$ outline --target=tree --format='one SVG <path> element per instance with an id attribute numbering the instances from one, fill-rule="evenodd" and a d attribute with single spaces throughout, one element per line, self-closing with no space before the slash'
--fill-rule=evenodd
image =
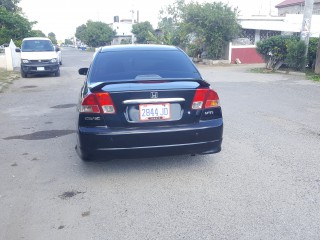
<path id="1" fill-rule="evenodd" d="M 160 17 L 161 21 L 158 24 L 158 29 L 160 30 L 160 34 L 156 34 L 155 38 L 159 43 L 178 46 L 185 49 L 189 41 L 188 32 L 185 31 L 184 23 L 181 17 L 183 9 L 185 6 L 185 0 L 177 0 L 171 5 L 169 5 L 160 11 Z"/>
<path id="2" fill-rule="evenodd" d="M 227 43 L 237 36 L 240 32 L 240 26 L 237 21 L 237 9 L 233 9 L 226 4 L 224 4 L 221 2 L 205 3 L 201 4 L 192 2 L 183 6 L 181 18 L 184 23 L 184 27 L 189 34 L 191 34 L 191 39 L 198 42 L 203 43 L 202 50 L 206 50 L 207 56 L 214 59 L 219 59 L 223 57 L 224 49 Z"/>
<path id="3" fill-rule="evenodd" d="M 19 13 L 21 12 L 21 8 L 16 5 L 21 1 L 19 0 L 0 0 L 0 6 L 3 6 L 7 11 L 15 13 Z"/>
<path id="4" fill-rule="evenodd" d="M 64 43 L 67 45 L 73 45 L 73 41 L 70 39 L 65 39 Z"/>
<path id="5" fill-rule="evenodd" d="M 30 35 L 29 33 L 30 37 L 46 37 L 46 35 L 40 30 L 31 30 Z"/>
<path id="6" fill-rule="evenodd" d="M 144 44 L 148 42 L 149 32 L 153 34 L 154 32 L 154 30 L 150 22 L 146 21 L 144 22 L 138 23 L 133 25 L 132 29 L 132 33 L 134 34 L 136 38 L 136 42 L 142 44 Z"/>
<path id="7" fill-rule="evenodd" d="M 51 31 L 48 35 L 48 37 L 52 42 L 53 44 L 57 44 L 56 35 L 52 32 Z"/>
<path id="8" fill-rule="evenodd" d="M 240 33 L 240 26 L 237 21 L 237 9 L 233 9 L 226 4 L 219 2 L 198 4 L 200 3 L 192 2 L 186 4 L 184 0 L 176 0 L 174 4 L 170 5 L 160 12 L 161 17 L 161 21 L 158 26 L 163 33 L 163 38 L 171 44 L 176 45 L 182 48 L 187 48 L 189 54 L 194 55 L 199 55 L 206 53 L 208 58 L 219 59 L 223 57 L 225 46 L 235 37 Z"/>
<path id="9" fill-rule="evenodd" d="M 86 34 L 87 26 L 84 24 L 81 25 L 76 28 L 76 30 L 75 37 L 81 41 L 84 42 L 86 41 Z"/>
<path id="10" fill-rule="evenodd" d="M 32 28 L 32 23 L 28 21 L 28 20 L 17 13 L 8 11 L 2 6 L 0 6 L 0 44 L 10 42 L 10 39 L 16 40 L 20 40 L 24 38 L 29 36 Z"/>
<path id="11" fill-rule="evenodd" d="M 76 37 L 84 43 L 90 46 L 94 47 L 98 47 L 106 45 L 110 45 L 113 38 L 116 34 L 116 33 L 110 26 L 105 23 L 99 21 L 95 22 L 90 20 L 84 26 L 84 24 L 76 28 Z"/>
<path id="12" fill-rule="evenodd" d="M 178 23 L 173 21 L 175 20 L 171 17 L 163 17 L 159 23 L 158 24 L 159 32 L 161 33 L 157 34 L 155 34 L 156 36 L 155 37 L 159 43 L 160 43 L 168 45 L 173 45 L 178 46 L 184 49 L 187 46 L 188 42 L 188 34 L 185 30 L 184 32 L 183 23 Z"/>

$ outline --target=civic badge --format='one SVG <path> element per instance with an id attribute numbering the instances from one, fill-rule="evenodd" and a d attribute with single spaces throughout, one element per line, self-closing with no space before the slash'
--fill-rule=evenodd
<path id="1" fill-rule="evenodd" d="M 158 92 L 151 92 L 150 95 L 151 98 L 153 99 L 158 98 Z"/>

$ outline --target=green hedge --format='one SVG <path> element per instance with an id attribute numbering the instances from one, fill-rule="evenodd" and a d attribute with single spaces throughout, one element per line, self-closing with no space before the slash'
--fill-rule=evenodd
<path id="1" fill-rule="evenodd" d="M 267 68 L 275 70 L 282 66 L 283 64 L 292 69 L 297 70 L 303 70 L 306 66 L 310 68 L 314 68 L 315 61 L 316 57 L 317 47 L 319 39 L 317 38 L 310 38 L 308 49 L 308 54 L 307 59 L 304 54 L 306 49 L 304 42 L 300 41 L 299 37 L 295 36 L 286 36 L 278 35 L 259 42 L 257 44 L 257 52 L 264 58 L 267 63 Z"/>

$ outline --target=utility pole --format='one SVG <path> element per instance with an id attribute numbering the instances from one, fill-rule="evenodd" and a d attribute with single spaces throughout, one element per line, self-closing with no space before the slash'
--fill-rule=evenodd
<path id="1" fill-rule="evenodd" d="M 134 0 L 132 0 L 131 4 L 132 4 L 131 8 L 132 6 L 131 14 L 132 12 L 131 21 L 132 25 L 131 30 L 132 35 L 131 38 L 131 44 L 134 44 L 134 35 L 132 31 L 133 30 L 134 20 L 134 15 L 135 11 L 134 13 L 135 5 Z"/>
<path id="2" fill-rule="evenodd" d="M 133 31 L 134 19 L 134 10 L 133 9 L 131 10 L 132 16 L 132 20 L 131 18 L 132 24 L 132 29 Z M 134 44 L 134 36 L 133 32 L 131 32 L 132 34 L 131 40 L 132 42 L 130 43 Z"/>
<path id="3" fill-rule="evenodd" d="M 303 18 L 302 27 L 300 35 L 300 40 L 304 41 L 306 46 L 306 50 L 305 55 L 307 58 L 308 50 L 311 24 L 313 9 L 314 0 L 305 0 L 304 13 Z"/>

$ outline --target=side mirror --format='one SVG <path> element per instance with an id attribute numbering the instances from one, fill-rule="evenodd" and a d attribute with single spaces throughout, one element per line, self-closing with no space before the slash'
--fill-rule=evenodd
<path id="1" fill-rule="evenodd" d="M 88 68 L 80 68 L 78 71 L 79 74 L 82 75 L 87 75 L 88 71 Z"/>
<path id="2" fill-rule="evenodd" d="M 20 48 L 16 48 L 15 51 L 16 52 L 21 52 L 21 49 Z"/>

